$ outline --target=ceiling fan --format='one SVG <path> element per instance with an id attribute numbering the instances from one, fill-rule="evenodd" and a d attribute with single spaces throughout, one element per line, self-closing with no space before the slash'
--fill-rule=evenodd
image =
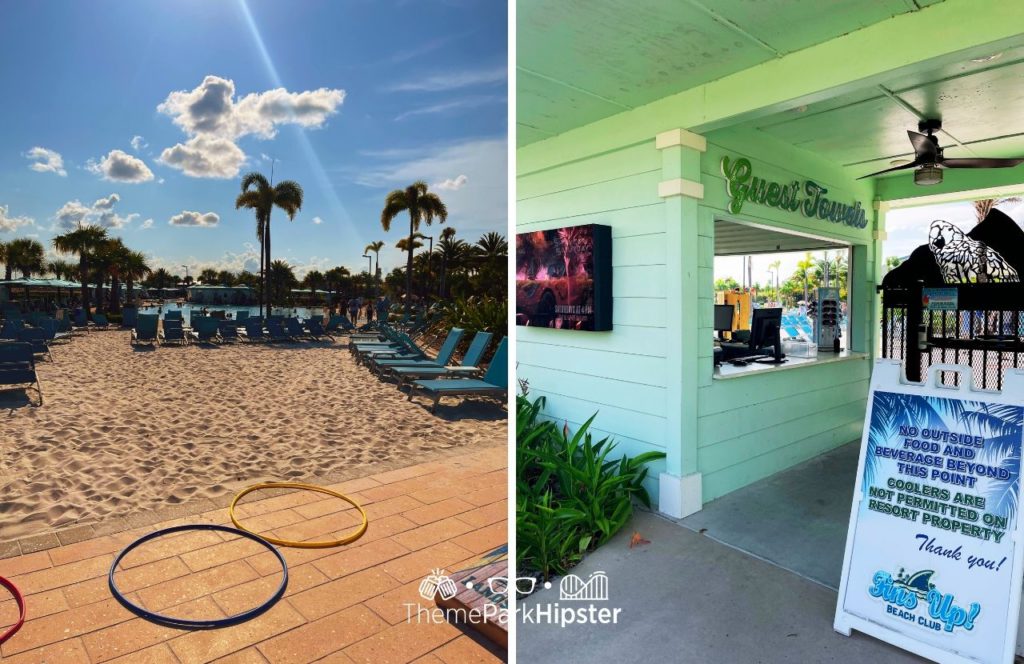
<path id="1" fill-rule="evenodd" d="M 947 168 L 1003 168 L 1012 167 L 1024 162 L 1024 158 L 945 158 L 934 133 L 943 127 L 940 119 L 921 120 L 918 124 L 920 133 L 911 131 L 907 132 L 915 152 L 915 158 L 912 162 L 866 175 L 857 179 L 862 179 L 894 171 L 915 168 L 914 179 L 916 185 L 931 185 L 941 183 L 943 178 L 942 169 Z"/>

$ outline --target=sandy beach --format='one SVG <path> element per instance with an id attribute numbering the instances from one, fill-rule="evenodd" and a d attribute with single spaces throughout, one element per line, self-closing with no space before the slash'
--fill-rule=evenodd
<path id="1" fill-rule="evenodd" d="M 128 331 L 93 331 L 53 347 L 53 362 L 38 363 L 45 401 L 42 407 L 27 406 L 22 391 L 0 392 L 0 541 L 207 499 L 224 500 L 252 480 L 314 480 L 383 465 L 419 461 L 451 450 L 506 441 L 506 410 L 495 402 L 447 400 L 432 416 L 425 400 L 411 402 L 391 384 L 380 382 L 354 363 L 342 339 L 333 344 L 160 346 L 154 350 L 130 348 Z"/>

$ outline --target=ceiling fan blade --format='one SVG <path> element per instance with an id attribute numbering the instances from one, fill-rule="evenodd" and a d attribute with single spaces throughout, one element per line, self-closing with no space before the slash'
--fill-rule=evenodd
<path id="1" fill-rule="evenodd" d="M 1012 167 L 1024 162 L 1024 158 L 948 158 L 941 161 L 939 165 L 946 168 L 1003 168 Z"/>
<path id="2" fill-rule="evenodd" d="M 916 161 L 923 163 L 935 163 L 938 151 L 937 143 L 933 143 L 930 137 L 920 133 L 908 130 L 908 136 L 914 148 L 916 155 Z"/>
<path id="3" fill-rule="evenodd" d="M 915 168 L 922 163 L 916 160 L 910 163 L 879 171 L 857 178 L 859 180 L 890 172 L 908 169 Z"/>

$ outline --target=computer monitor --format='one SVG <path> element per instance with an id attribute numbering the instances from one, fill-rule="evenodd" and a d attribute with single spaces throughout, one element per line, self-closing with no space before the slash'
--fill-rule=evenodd
<path id="1" fill-rule="evenodd" d="M 734 313 L 735 309 L 733 305 L 729 304 L 716 304 L 714 310 L 714 330 L 719 333 L 720 340 L 723 332 L 731 332 L 733 328 Z"/>
<path id="2" fill-rule="evenodd" d="M 749 344 L 750 351 L 757 352 L 767 347 L 772 348 L 771 359 L 758 361 L 765 363 L 780 363 L 785 362 L 781 347 L 781 330 L 782 308 L 763 308 L 753 310 L 751 325 L 751 334 Z"/>

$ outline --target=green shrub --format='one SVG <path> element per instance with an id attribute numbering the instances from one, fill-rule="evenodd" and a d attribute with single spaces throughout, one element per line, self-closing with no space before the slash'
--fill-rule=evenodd
<path id="1" fill-rule="evenodd" d="M 643 484 L 648 472 L 646 464 L 666 456 L 661 452 L 649 452 L 633 457 L 611 458 L 616 445 L 608 437 L 595 443 L 589 429 L 596 413 L 570 438 L 567 431 L 560 431 L 552 422 L 539 418 L 545 401 L 543 396 L 532 402 L 521 394 L 517 399 L 517 461 L 516 465 L 517 533 L 517 564 L 525 573 L 537 573 L 545 580 L 554 574 L 563 574 L 578 563 L 587 552 L 600 546 L 623 527 L 631 517 L 634 498 L 650 508 L 650 498 Z"/>

